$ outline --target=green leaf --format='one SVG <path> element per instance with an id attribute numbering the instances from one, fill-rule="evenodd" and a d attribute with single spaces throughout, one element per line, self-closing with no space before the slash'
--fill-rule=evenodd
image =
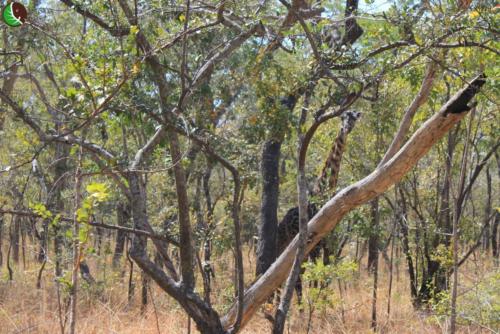
<path id="1" fill-rule="evenodd" d="M 52 213 L 41 203 L 34 203 L 36 204 L 31 204 L 28 206 L 32 209 L 31 210 L 44 219 L 48 219 L 52 217 Z"/>
<path id="2" fill-rule="evenodd" d="M 87 210 L 83 208 L 79 208 L 77 211 L 77 221 L 81 223 L 86 222 L 88 221 L 89 217 L 88 211 Z"/>
<path id="3" fill-rule="evenodd" d="M 78 238 L 81 243 L 85 243 L 88 241 L 89 235 L 89 225 L 85 225 L 80 228 Z"/>
<path id="4" fill-rule="evenodd" d="M 130 31 L 131 35 L 135 35 L 139 32 L 139 28 L 135 25 L 131 25 L 133 26 L 130 26 Z"/>
<path id="5" fill-rule="evenodd" d="M 87 186 L 86 189 L 89 194 L 89 198 L 90 197 L 97 202 L 102 202 L 106 200 L 109 196 L 108 190 L 106 185 L 102 183 L 92 183 Z"/>

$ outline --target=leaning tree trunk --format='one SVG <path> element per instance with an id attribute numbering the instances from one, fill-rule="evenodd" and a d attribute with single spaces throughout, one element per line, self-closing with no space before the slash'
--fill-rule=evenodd
<path id="1" fill-rule="evenodd" d="M 276 258 L 276 234 L 278 222 L 277 214 L 279 193 L 279 164 L 281 148 L 281 141 L 271 139 L 264 143 L 262 154 L 261 169 L 263 183 L 261 207 L 260 213 L 261 221 L 259 226 L 257 252 L 256 277 L 262 274 L 269 268 Z"/>

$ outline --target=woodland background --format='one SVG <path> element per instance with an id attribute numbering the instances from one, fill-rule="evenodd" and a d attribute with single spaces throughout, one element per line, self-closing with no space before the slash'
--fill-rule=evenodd
<path id="1" fill-rule="evenodd" d="M 500 178 L 498 84 L 498 22 L 500 10 L 496 1 L 317 1 L 81 0 L 22 1 L 29 11 L 28 21 L 17 29 L 1 25 L 0 60 L 0 333 L 283 333 L 498 333 L 500 329 L 499 212 Z M 363 113 L 346 141 L 337 185 L 309 197 L 343 123 L 340 117 L 350 110 Z M 275 267 L 277 226 L 290 208 L 297 207 L 301 233 Z M 333 257 L 303 264 L 303 303 L 291 298 L 303 256 L 331 228 L 326 240 Z M 389 169 L 394 153 L 421 145 L 427 153 L 419 160 L 413 155 L 398 155 L 408 172 L 401 179 Z M 344 189 L 374 172 L 387 179 L 385 185 L 359 194 L 352 206 L 348 198 L 364 185 Z M 450 128 L 425 137 L 436 115 L 456 122 Z M 306 231 L 308 200 L 324 207 Z M 272 299 L 272 293 L 291 273 L 287 290 L 283 284 L 281 302 Z M 422 137 L 401 148 L 418 129 Z M 336 215 L 332 208 L 349 207 Z"/>

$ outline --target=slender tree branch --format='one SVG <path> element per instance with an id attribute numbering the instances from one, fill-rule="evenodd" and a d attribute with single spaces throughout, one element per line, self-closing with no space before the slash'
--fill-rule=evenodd
<path id="1" fill-rule="evenodd" d="M 107 229 L 116 230 L 122 231 L 128 233 L 135 234 L 170 243 L 171 244 L 177 247 L 179 247 L 178 241 L 170 237 L 152 233 L 146 231 L 115 225 L 100 223 L 91 221 L 86 224 L 93 226 Z M 28 211 L 24 211 L 4 209 L 0 209 L 0 214 L 7 214 L 19 216 L 30 217 L 43 218 L 42 216 L 33 212 Z M 59 219 L 61 221 L 68 222 L 72 222 L 75 220 L 68 217 L 60 216 Z"/>
<path id="2" fill-rule="evenodd" d="M 109 32 L 112 36 L 116 37 L 127 36 L 130 32 L 130 27 L 112 27 L 107 24 L 105 20 L 92 13 L 78 4 L 73 1 L 69 0 L 59 0 L 63 3 L 69 8 L 74 10 L 81 15 L 89 19 L 95 23 Z"/>

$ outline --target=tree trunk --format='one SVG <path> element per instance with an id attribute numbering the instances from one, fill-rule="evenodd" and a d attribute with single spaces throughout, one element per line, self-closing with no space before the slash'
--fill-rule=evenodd
<path id="1" fill-rule="evenodd" d="M 487 201 L 486 201 L 484 217 L 485 221 L 485 227 L 484 232 L 481 237 L 482 248 L 485 253 L 489 253 L 490 248 L 490 244 L 489 240 L 491 239 L 491 224 L 492 218 L 491 220 L 492 208 L 492 180 L 489 168 L 487 166 L 486 170 L 487 196 Z"/>
<path id="2" fill-rule="evenodd" d="M 72 230 L 73 234 L 73 246 L 72 244 L 73 258 L 71 280 L 71 286 L 69 294 L 70 301 L 69 328 L 69 334 L 74 334 L 76 330 L 78 291 L 78 273 L 80 266 L 80 258 L 81 246 L 79 234 L 80 228 L 80 223 L 78 220 L 78 210 L 80 207 L 82 198 L 81 195 L 81 184 L 82 178 L 80 174 L 81 172 L 82 156 L 83 148 L 80 147 L 80 149 L 77 168 L 75 174 L 75 191 L 74 214 L 74 218 Z"/>
<path id="3" fill-rule="evenodd" d="M 497 211 L 495 215 L 495 216 L 492 227 L 491 240 L 492 254 L 494 259 L 498 262 L 499 256 L 499 240 L 498 236 L 499 232 L 500 217 L 500 213 Z"/>
<path id="4" fill-rule="evenodd" d="M 368 264 L 368 270 L 372 273 L 373 277 L 372 302 L 371 327 L 375 332 L 377 329 L 377 300 L 378 280 L 379 244 L 378 246 L 379 238 L 379 226 L 380 220 L 379 201 L 378 197 L 371 201 L 371 213 L 372 217 L 371 232 L 368 249 L 369 249 Z"/>
<path id="5" fill-rule="evenodd" d="M 369 272 L 374 272 L 375 262 L 378 261 L 379 253 L 379 240 L 378 236 L 379 232 L 379 202 L 378 198 L 371 201 L 371 214 L 372 218 L 370 226 L 370 236 L 368 242 L 368 257 L 367 268 Z"/>
<path id="6" fill-rule="evenodd" d="M 206 207 L 207 212 L 206 219 L 205 230 L 206 228 L 205 238 L 203 246 L 203 268 L 208 281 L 208 291 L 205 292 L 205 298 L 209 303 L 210 299 L 210 291 L 211 277 L 215 277 L 214 269 L 211 263 L 211 254 L 212 246 L 211 242 L 213 225 L 213 216 L 214 206 L 212 202 L 210 191 L 210 187 L 209 183 L 213 167 L 213 162 L 209 159 L 207 159 L 207 166 L 202 179 L 202 184 Z"/>
<path id="7" fill-rule="evenodd" d="M 195 282 L 193 269 L 194 259 L 192 231 L 189 214 L 189 202 L 187 192 L 187 186 L 184 168 L 181 163 L 182 158 L 182 154 L 179 141 L 177 134 L 173 129 L 169 129 L 167 135 L 169 142 L 169 147 L 171 156 L 174 163 L 173 168 L 175 179 L 175 184 L 177 199 L 179 226 L 180 256 L 182 281 L 188 290 L 193 290 Z M 166 98 L 166 96 L 161 99 Z"/>
<path id="8" fill-rule="evenodd" d="M 451 334 L 455 334 L 457 325 L 457 312 L 458 282 L 458 271 L 459 269 L 458 262 L 459 224 L 465 199 L 464 194 L 465 185 L 467 174 L 467 164 L 469 157 L 469 144 L 472 139 L 471 132 L 472 134 L 472 126 L 476 108 L 474 108 L 469 117 L 469 122 L 467 128 L 467 134 L 464 140 L 465 141 L 460 170 L 460 176 L 458 188 L 458 195 L 455 201 L 452 228 L 452 239 L 453 261 L 453 282 L 451 292 L 451 300 L 450 331 Z"/>
<path id="9" fill-rule="evenodd" d="M 43 263 L 47 259 L 48 253 L 47 255 L 48 237 L 48 233 L 49 221 L 48 219 L 44 219 L 42 223 L 42 230 L 40 234 L 39 235 L 39 239 L 40 245 L 38 253 L 37 260 L 39 263 Z"/>
<path id="10" fill-rule="evenodd" d="M 416 269 L 414 268 L 413 259 L 411 253 L 409 242 L 409 234 L 407 222 L 407 209 L 404 194 L 401 188 L 397 187 L 399 188 L 400 197 L 398 205 L 398 208 L 400 211 L 397 218 L 400 224 L 402 237 L 401 237 L 403 253 L 405 254 L 409 276 L 410 284 L 410 289 L 412 301 L 414 305 L 417 301 L 418 294 L 417 287 Z"/>
<path id="11" fill-rule="evenodd" d="M 142 285 L 141 292 L 141 313 L 144 315 L 147 309 L 148 299 L 148 287 L 149 281 L 147 273 L 141 272 L 141 281 Z"/>
<path id="12" fill-rule="evenodd" d="M 4 215 L 0 215 L 0 268 L 2 267 L 3 263 L 3 254 L 2 250 L 3 244 L 3 233 L 4 219 Z"/>
<path id="13" fill-rule="evenodd" d="M 64 213 L 64 202 L 62 196 L 62 191 L 64 190 L 66 182 L 66 173 L 68 169 L 67 163 L 67 159 L 69 155 L 69 151 L 67 145 L 58 142 L 55 146 L 54 183 L 52 186 L 52 195 L 50 199 L 48 199 L 49 203 L 49 211 L 57 213 Z M 54 237 L 55 268 L 55 275 L 58 277 L 62 275 L 62 253 L 64 229 L 63 222 L 59 221 L 58 223 L 53 225 Z M 58 124 L 58 128 L 62 125 Z"/>
<path id="14" fill-rule="evenodd" d="M 125 231 L 118 230 L 116 236 L 116 240 L 114 253 L 112 261 L 112 264 L 115 269 L 118 268 L 120 260 L 123 254 L 126 235 Z M 130 211 L 127 205 L 123 202 L 119 202 L 116 209 L 117 217 L 117 226 L 127 226 L 127 223 L 130 217 Z"/>
<path id="15" fill-rule="evenodd" d="M 500 214 L 497 209 L 495 216 L 492 226 L 491 239 L 492 255 L 498 266 L 499 254 L 500 256 L 499 234 Z M 495 157 L 497 165 L 497 174 L 499 178 L 500 176 L 500 156 L 496 151 L 495 153 Z"/>
<path id="16" fill-rule="evenodd" d="M 14 216 L 12 222 L 13 226 L 11 236 L 10 234 L 10 238 L 12 257 L 14 263 L 18 264 L 19 260 L 20 238 L 20 223 L 21 219 L 17 216 Z"/>
<path id="17" fill-rule="evenodd" d="M 307 118 L 308 107 L 314 86 L 313 84 L 305 94 L 304 99 L 304 105 L 302 109 L 300 120 L 297 130 L 298 136 L 298 145 L 297 154 L 298 158 L 297 171 L 297 182 L 299 223 L 298 244 L 296 253 L 293 265 L 285 286 L 285 292 L 283 297 L 275 314 L 275 319 L 272 334 L 283 334 L 285 323 L 293 295 L 293 292 L 297 287 L 298 282 L 301 286 L 300 280 L 301 266 L 305 257 L 307 242 L 307 225 L 310 215 L 308 208 L 307 180 L 305 170 L 307 146 L 302 128 Z M 301 293 L 297 290 L 298 298 L 301 298 Z"/>
<path id="18" fill-rule="evenodd" d="M 276 235 L 278 220 L 277 215 L 279 192 L 279 164 L 281 148 L 281 141 L 271 139 L 264 143 L 262 154 L 261 169 L 263 183 L 260 215 L 261 219 L 258 234 L 257 256 L 256 269 L 256 277 L 262 274 L 269 268 L 276 258 Z"/>
<path id="19" fill-rule="evenodd" d="M 456 140 L 458 127 L 456 131 L 449 132 L 447 138 L 447 153 L 445 157 L 444 175 L 444 179 L 440 194 L 440 208 L 438 214 L 437 221 L 438 233 L 435 234 L 432 240 L 432 250 L 436 250 L 441 244 L 447 247 L 450 245 L 450 237 L 452 233 L 452 227 L 450 203 L 450 189 L 451 181 L 453 156 L 457 142 Z M 434 294 L 448 289 L 448 284 L 447 275 L 438 261 L 433 260 L 431 255 L 426 252 L 427 264 L 427 272 L 423 276 L 418 296 L 419 302 L 427 302 L 431 297 Z"/>
<path id="20" fill-rule="evenodd" d="M 390 262 L 389 273 L 389 280 L 387 309 L 387 313 L 388 321 L 390 320 L 391 304 L 392 291 L 393 283 L 394 260 L 394 252 L 396 240 L 396 235 L 397 221 L 398 217 L 397 216 L 393 218 L 394 220 L 393 226 L 391 232 L 392 241 L 391 242 Z"/>

